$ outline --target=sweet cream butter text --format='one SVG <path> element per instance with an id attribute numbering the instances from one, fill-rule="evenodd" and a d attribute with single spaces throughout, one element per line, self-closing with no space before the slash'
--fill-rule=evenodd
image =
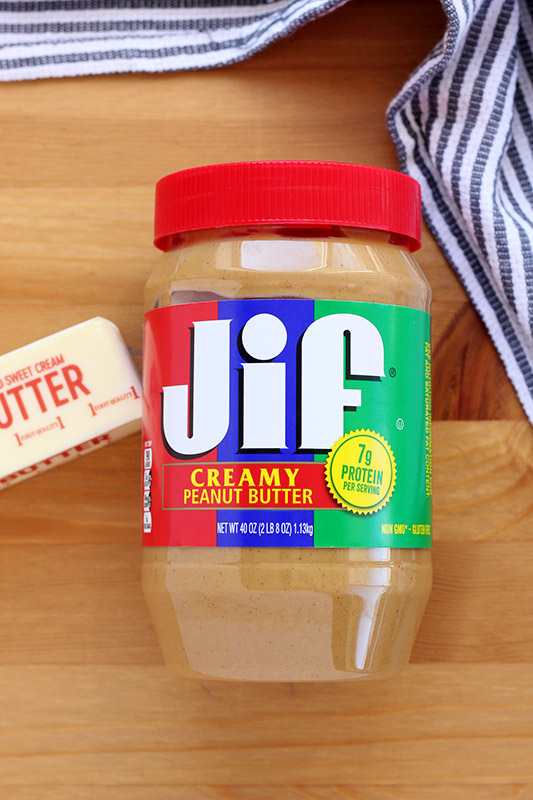
<path id="1" fill-rule="evenodd" d="M 21 378 L 25 378 L 27 373 L 31 374 L 31 368 L 26 368 L 5 376 L 4 381 L 6 387 L 0 393 L 0 429 L 8 429 L 19 419 L 26 421 L 33 415 L 37 413 L 43 414 L 55 408 L 61 407 L 86 395 L 90 395 L 91 391 L 88 387 L 81 368 L 75 364 L 70 364 L 44 373 L 26 380 L 22 383 L 14 383 Z M 38 362 L 36 369 L 41 368 L 48 362 Z"/>
<path id="2" fill-rule="evenodd" d="M 95 317 L 0 356 L 0 490 L 130 433 L 139 428 L 141 411 L 140 382 L 131 358 L 116 326 L 103 318 Z"/>

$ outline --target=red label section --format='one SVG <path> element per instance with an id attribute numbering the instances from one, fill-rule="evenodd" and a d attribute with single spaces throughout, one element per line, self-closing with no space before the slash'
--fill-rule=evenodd
<path id="1" fill-rule="evenodd" d="M 163 510 L 189 510 L 233 508 L 248 509 L 280 508 L 313 509 L 328 509 L 337 507 L 327 488 L 323 463 L 306 462 L 286 463 L 260 462 L 244 463 L 203 462 L 183 464 L 164 464 L 163 469 Z"/>

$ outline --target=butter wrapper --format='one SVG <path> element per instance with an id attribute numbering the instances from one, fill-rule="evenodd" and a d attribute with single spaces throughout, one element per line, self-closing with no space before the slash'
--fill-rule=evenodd
<path id="1" fill-rule="evenodd" d="M 99 316 L 46 337 L 0 357 L 0 490 L 69 460 L 140 430 L 142 411 L 140 379 L 119 330 L 112 322 Z"/>

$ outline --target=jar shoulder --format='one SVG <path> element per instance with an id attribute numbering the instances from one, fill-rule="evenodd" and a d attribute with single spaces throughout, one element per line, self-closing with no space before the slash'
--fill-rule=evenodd
<path id="1" fill-rule="evenodd" d="M 147 309 L 188 302 L 255 297 L 291 297 L 385 303 L 429 311 L 431 292 L 429 284 L 412 254 L 401 248 L 389 245 L 338 240 L 311 240 L 243 239 L 243 240 L 199 242 L 162 255 L 146 286 L 145 301 Z"/>

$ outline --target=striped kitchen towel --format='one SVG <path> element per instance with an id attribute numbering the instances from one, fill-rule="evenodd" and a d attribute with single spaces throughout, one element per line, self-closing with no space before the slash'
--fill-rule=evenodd
<path id="1" fill-rule="evenodd" d="M 447 33 L 442 41 L 415 72 L 388 109 L 388 121 L 402 168 L 421 183 L 425 219 L 451 265 L 457 272 L 486 325 L 529 418 L 533 422 L 533 4 L 531 0 L 442 0 L 448 19 Z"/>
<path id="2" fill-rule="evenodd" d="M 243 60 L 304 23 L 342 5 L 347 0 L 0 0 L 0 79 L 11 80 L 140 71 L 150 72 L 217 67 Z"/>
<path id="3" fill-rule="evenodd" d="M 492 337 L 529 418 L 533 418 L 533 0 L 441 0 L 449 23 L 443 40 L 421 64 L 388 108 L 388 123 L 398 151 L 401 168 L 421 182 L 425 219 L 451 264 L 455 268 Z M 343 0 L 0 0 L 0 80 L 13 80 L 134 71 L 157 71 L 214 67 L 242 60 L 309 20 L 343 4 Z"/>

